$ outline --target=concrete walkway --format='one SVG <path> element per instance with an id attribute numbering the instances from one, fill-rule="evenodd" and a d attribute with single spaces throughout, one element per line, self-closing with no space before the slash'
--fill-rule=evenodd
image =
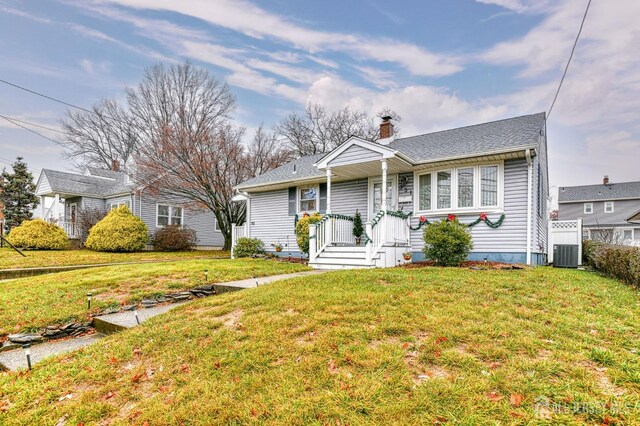
<path id="1" fill-rule="evenodd" d="M 43 343 L 31 347 L 31 357 L 32 365 L 48 357 L 66 353 L 90 345 L 105 336 L 101 333 L 94 334 L 73 339 Z M 249 289 L 265 284 L 286 279 L 320 274 L 331 271 L 327 270 L 314 270 L 308 271 L 254 278 L 228 282 L 222 282 L 214 285 L 222 291 Z M 114 332 L 137 326 L 134 311 L 126 311 L 94 317 L 94 324 L 98 330 L 105 330 L 105 332 Z M 23 349 L 16 349 L 0 353 L 0 369 L 3 365 L 7 369 L 14 371 L 27 368 L 27 362 Z M 194 299 L 186 301 L 157 306 L 150 308 L 137 310 L 140 324 L 148 319 L 167 312 L 174 308 L 201 299 Z"/>

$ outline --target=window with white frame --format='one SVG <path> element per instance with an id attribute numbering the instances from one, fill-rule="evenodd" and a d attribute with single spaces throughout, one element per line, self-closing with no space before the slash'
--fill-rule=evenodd
<path id="1" fill-rule="evenodd" d="M 319 193 L 318 186 L 307 186 L 303 187 L 300 187 L 298 191 L 298 212 L 314 212 L 318 210 L 318 201 Z"/>
<path id="2" fill-rule="evenodd" d="M 628 229 L 630 230 L 623 230 L 623 239 L 626 240 L 630 240 L 633 238 L 633 234 L 632 230 Z"/>
<path id="3" fill-rule="evenodd" d="M 170 224 L 173 225 L 183 225 L 183 213 L 184 211 L 182 207 L 174 206 L 170 205 L 158 204 L 157 207 L 156 222 L 156 226 L 159 227 L 165 226 Z"/>
<path id="4" fill-rule="evenodd" d="M 639 240 L 640 242 L 640 228 L 634 228 L 634 240 Z"/>
<path id="5" fill-rule="evenodd" d="M 604 212 L 607 213 L 613 213 L 614 211 L 614 202 L 612 201 L 608 202 L 605 202 L 604 205 Z"/>
<path id="6" fill-rule="evenodd" d="M 476 209 L 497 208 L 501 205 L 500 194 L 501 165 L 488 165 L 470 166 L 451 169 L 431 171 L 416 176 L 417 211 L 424 212 L 442 210 L 462 211 Z"/>
<path id="7" fill-rule="evenodd" d="M 584 203 L 584 214 L 592 214 L 593 212 L 593 203 Z"/>
<path id="8" fill-rule="evenodd" d="M 130 208 L 130 204 L 129 200 L 124 202 L 110 203 L 110 209 L 113 210 L 121 206 L 125 206 L 128 208 Z"/>

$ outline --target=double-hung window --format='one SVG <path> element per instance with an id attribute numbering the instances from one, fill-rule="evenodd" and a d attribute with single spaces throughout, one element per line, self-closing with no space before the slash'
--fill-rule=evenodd
<path id="1" fill-rule="evenodd" d="M 161 204 L 158 204 L 157 207 L 156 222 L 156 226 L 159 227 L 165 226 L 170 224 L 173 225 L 183 225 L 183 208 L 181 207 Z"/>
<path id="2" fill-rule="evenodd" d="M 593 212 L 593 203 L 584 203 L 584 214 L 592 214 Z"/>
<path id="3" fill-rule="evenodd" d="M 612 201 L 608 202 L 605 202 L 604 205 L 604 212 L 607 213 L 613 213 L 614 211 L 614 202 Z"/>
<path id="4" fill-rule="evenodd" d="M 420 212 L 439 211 L 467 211 L 475 209 L 482 210 L 489 208 L 497 209 L 501 206 L 500 193 L 501 165 L 482 165 L 432 171 L 417 175 L 415 193 L 417 194 L 416 211 Z"/>
<path id="5" fill-rule="evenodd" d="M 318 186 L 308 186 L 304 187 L 300 187 L 298 194 L 298 212 L 314 212 L 318 210 Z"/>

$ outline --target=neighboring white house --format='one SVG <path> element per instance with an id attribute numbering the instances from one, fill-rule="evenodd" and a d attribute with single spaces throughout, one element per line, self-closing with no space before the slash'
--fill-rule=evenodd
<path id="1" fill-rule="evenodd" d="M 629 245 L 640 245 L 640 181 L 616 183 L 611 183 L 606 175 L 601 184 L 566 187 L 560 187 L 558 196 L 559 208 L 559 220 L 573 220 L 581 218 L 583 223 L 583 239 L 596 240 Z"/>
<path id="2" fill-rule="evenodd" d="M 326 219 L 316 227 L 310 250 L 310 264 L 316 268 L 392 266 L 401 263 L 403 252 L 411 252 L 414 260 L 423 259 L 422 225 L 455 214 L 462 223 L 476 223 L 471 229 L 474 246 L 470 259 L 537 264 L 545 264 L 547 232 L 546 203 L 548 191 L 545 115 L 540 113 L 455 129 L 403 138 L 395 138 L 389 116 L 382 120 L 380 141 L 374 143 L 353 137 L 331 152 L 300 158 L 237 186 L 238 198 L 247 202 L 247 223 L 236 229 L 235 236 L 248 236 L 262 240 L 269 251 L 276 245 L 286 246 L 282 253 L 300 253 L 295 241 L 294 226 L 297 219 L 306 213 L 318 212 L 326 214 Z M 358 210 L 367 224 L 364 247 L 354 247 L 351 219 Z"/>
<path id="3" fill-rule="evenodd" d="M 87 167 L 84 174 L 64 172 L 47 169 L 42 170 L 37 182 L 36 195 L 40 197 L 40 204 L 38 208 L 37 217 L 58 223 L 71 239 L 79 237 L 78 216 L 81 209 L 96 209 L 106 211 L 122 205 L 129 207 L 133 214 L 141 218 L 146 225 L 151 236 L 160 228 L 168 224 L 174 224 L 186 226 L 196 231 L 198 248 L 221 248 L 224 244 L 224 237 L 217 227 L 215 215 L 207 210 L 191 210 L 185 207 L 189 203 L 185 198 L 165 197 L 151 194 L 142 187 L 136 187 L 127 174 L 123 172 Z"/>

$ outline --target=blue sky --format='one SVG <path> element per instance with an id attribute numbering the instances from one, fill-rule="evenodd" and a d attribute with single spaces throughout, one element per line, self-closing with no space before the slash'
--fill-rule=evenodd
<path id="1" fill-rule="evenodd" d="M 0 78 L 88 108 L 102 97 L 123 98 L 124 88 L 138 83 L 145 67 L 161 61 L 172 64 L 188 59 L 229 83 L 239 102 L 234 119 L 248 128 L 248 134 L 262 122 L 269 126 L 289 112 L 301 110 L 306 102 L 320 103 L 331 109 L 346 106 L 375 113 L 389 106 L 402 116 L 401 129 L 404 136 L 548 110 L 588 0 L 476 0 L 391 2 L 372 0 L 339 1 L 151 0 L 40 1 L 0 0 Z M 614 181 L 640 180 L 637 164 L 640 159 L 640 52 L 640 32 L 634 18 L 640 15 L 640 1 L 620 0 L 614 3 L 593 2 L 572 66 L 548 125 L 551 185 L 596 184 L 606 173 Z M 71 169 L 59 146 L 0 119 L 0 166 L 21 154 L 36 173 L 43 168 Z M 0 84 L 0 114 L 56 128 L 66 107 Z M 54 139 L 60 135 L 52 130 L 33 128 Z"/>

